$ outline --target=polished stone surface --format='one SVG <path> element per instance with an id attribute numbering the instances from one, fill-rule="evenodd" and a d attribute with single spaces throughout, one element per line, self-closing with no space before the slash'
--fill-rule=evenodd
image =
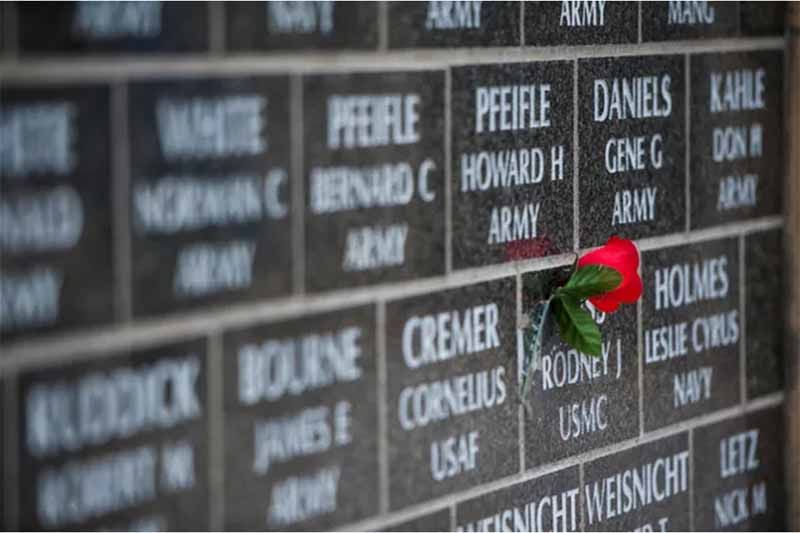
<path id="1" fill-rule="evenodd" d="M 204 2 L 17 2 L 19 37 L 20 50 L 22 54 L 144 54 L 186 52 L 202 53 L 208 50 L 208 4 Z"/>
<path id="2" fill-rule="evenodd" d="M 603 336 L 602 356 L 595 358 L 581 354 L 561 340 L 555 317 L 552 313 L 545 323 L 539 369 L 533 375 L 533 381 L 528 398 L 530 409 L 525 416 L 526 467 L 531 468 L 631 438 L 639 434 L 638 401 L 638 356 L 636 323 L 636 305 L 623 305 L 614 314 L 606 314 L 590 308 Z M 527 318 L 538 299 L 536 288 L 550 285 L 557 270 L 523 274 L 523 313 Z M 522 335 L 519 357 L 528 352 L 526 340 L 528 330 L 519 330 L 518 335 Z"/>
<path id="3" fill-rule="evenodd" d="M 444 76 L 442 71 L 388 72 L 306 76 L 303 80 L 303 109 L 305 196 L 305 289 L 310 292 L 399 281 L 444 274 Z"/>
<path id="4" fill-rule="evenodd" d="M 568 252 L 573 249 L 573 66 L 570 61 L 456 67 L 452 71 L 452 174 L 453 266 L 457 269 Z M 492 107 L 489 101 L 494 98 L 499 105 Z"/>
<path id="5" fill-rule="evenodd" d="M 389 48 L 462 47 L 503 46 L 518 46 L 520 42 L 520 2 L 514 1 L 483 2 L 479 1 L 456 2 L 388 2 Z"/>
<path id="6" fill-rule="evenodd" d="M 129 90 L 129 119 L 131 134 L 131 171 L 130 202 L 134 316 L 143 316 L 219 304 L 258 300 L 290 294 L 292 286 L 291 191 L 290 151 L 289 84 L 287 76 L 197 79 L 133 83 Z"/>
<path id="7" fill-rule="evenodd" d="M 150 530 L 155 527 L 164 530 L 205 530 L 209 528 L 208 435 L 208 408 L 205 340 L 193 340 L 171 345 L 163 345 L 127 353 L 22 373 L 17 384 L 17 413 L 19 422 L 19 528 L 23 530 Z"/>
<path id="8" fill-rule="evenodd" d="M 592 531 L 689 531 L 690 495 L 690 454 L 688 433 L 680 433 L 644 444 L 588 462 L 584 466 L 583 474 L 584 494 L 584 529 Z M 668 482 L 666 477 L 668 469 L 671 474 Z"/>
<path id="9" fill-rule="evenodd" d="M 378 433 L 375 319 L 374 306 L 365 306 L 270 324 L 237 329 L 224 335 L 224 417 L 226 441 L 225 452 L 225 528 L 232 530 L 323 530 L 365 518 L 378 513 Z M 320 505 L 308 512 L 291 504 L 294 493 L 318 498 Z M 315 436 L 298 449 L 294 443 L 301 433 Z M 320 490 L 301 489 L 312 485 Z"/>
<path id="10" fill-rule="evenodd" d="M 378 43 L 378 3 L 371 2 L 313 1 L 305 2 L 283 1 L 264 2 L 225 2 L 227 47 L 231 52 L 331 49 L 341 50 L 348 49 L 375 50 Z"/>
<path id="11" fill-rule="evenodd" d="M 692 229 L 780 214 L 784 175 L 783 154 L 785 142 L 783 132 L 783 55 L 781 51 L 746 52 L 692 55 L 690 61 L 692 95 L 690 105 L 692 115 L 690 152 L 691 192 L 690 196 Z"/>
<path id="12" fill-rule="evenodd" d="M 456 505 L 456 525 L 458 531 L 578 531 L 580 524 L 580 484 L 578 467 L 574 466 L 461 502 Z"/>
<path id="13" fill-rule="evenodd" d="M 699 531 L 782 531 L 786 528 L 783 442 L 785 438 L 783 409 L 779 407 L 750 413 L 741 417 L 698 428 L 694 432 L 694 493 L 695 529 Z"/>
<path id="14" fill-rule="evenodd" d="M 518 401 L 516 395 L 515 283 L 513 277 L 390 302 L 386 306 L 387 374 L 388 378 L 386 395 L 388 424 L 390 507 L 396 509 L 469 488 L 516 473 L 519 469 Z"/>
<path id="15" fill-rule="evenodd" d="M 603 245 L 612 234 L 635 239 L 685 231 L 685 112 L 684 57 L 671 55 L 588 59 L 578 61 L 579 187 L 580 248 Z"/>
<path id="16" fill-rule="evenodd" d="M 711 1 L 666 1 L 641 2 L 642 16 L 642 42 L 733 37 L 737 35 L 739 22 L 739 2 Z"/>
<path id="17" fill-rule="evenodd" d="M 733 238 L 644 252 L 642 275 L 645 290 L 642 297 L 643 389 L 644 429 L 649 431 L 700 415 L 738 404 L 740 400 L 740 345 L 743 319 L 740 315 L 739 239 Z"/>
<path id="18" fill-rule="evenodd" d="M 0 92 L 3 132 L 9 136 L 0 157 L 0 193 L 3 221 L 0 225 L 0 253 L 2 260 L 3 311 L 0 315 L 0 338 L 5 342 L 28 336 L 110 323 L 114 318 L 112 239 L 112 189 L 109 121 L 109 92 L 106 86 L 80 84 L 71 86 L 34 87 L 22 86 L 6 87 Z"/>
<path id="19" fill-rule="evenodd" d="M 784 385 L 786 370 L 784 355 L 785 332 L 784 325 L 784 308 L 787 302 L 780 296 L 785 294 L 784 258 L 782 234 L 780 230 L 749 233 L 745 238 L 746 296 L 745 313 L 747 318 L 746 327 L 746 351 L 747 393 L 748 399 L 757 397 L 781 390 Z"/>
<path id="20" fill-rule="evenodd" d="M 565 2 L 529 1 L 525 4 L 525 46 L 580 45 L 638 43 L 638 4 L 634 2 Z"/>

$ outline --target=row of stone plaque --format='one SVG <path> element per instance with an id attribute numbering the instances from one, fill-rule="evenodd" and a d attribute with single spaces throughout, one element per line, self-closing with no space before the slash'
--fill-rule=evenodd
<path id="1" fill-rule="evenodd" d="M 623 441 L 782 390 L 780 319 L 780 230 L 771 230 L 738 237 L 648 251 L 643 254 L 644 293 L 639 321 L 636 306 L 626 306 L 614 314 L 592 313 L 603 333 L 602 357 L 593 359 L 570 348 L 547 328 L 538 371 L 533 376 L 530 411 L 523 411 L 518 392 L 523 333 L 518 328 L 518 288 L 525 314 L 560 269 L 522 274 L 520 288 L 511 277 L 386 302 L 384 334 L 377 332 L 376 306 L 369 305 L 224 331 L 212 354 L 204 337 L 37 370 L 23 370 L 16 379 L 16 423 L 6 419 L 8 432 L 17 438 L 16 475 L 22 529 L 206 528 L 209 443 L 224 440 L 224 511 L 226 527 L 237 529 L 329 528 L 378 514 L 383 474 L 379 457 L 385 457 L 389 510 L 398 510 Z M 772 527 L 781 516 L 781 415 L 778 409 L 694 430 L 694 510 L 697 528 Z M 684 433 L 584 464 L 583 524 L 588 528 L 688 528 L 691 445 Z M 511 527 L 537 531 L 578 528 L 578 468 L 573 468 L 457 506 L 456 519 L 466 529 Z"/>
<path id="2" fill-rule="evenodd" d="M 454 270 L 563 253 L 601 244 L 612 234 L 639 239 L 779 214 L 782 177 L 782 54 L 781 50 L 688 55 L 667 55 L 453 67 L 449 70 L 318 75 L 197 78 L 131 82 L 127 87 L 127 118 L 110 117 L 110 88 L 102 84 L 53 87 L 10 85 L 0 89 L 0 249 L 2 253 L 0 330 L 5 341 L 24 334 L 109 323 L 132 314 L 135 318 L 215 304 L 241 302 L 444 275 L 448 256 Z"/>
<path id="3" fill-rule="evenodd" d="M 781 409 L 772 409 L 694 429 L 692 435 L 681 433 L 583 463 L 582 483 L 579 477 L 579 467 L 575 466 L 456 503 L 453 530 L 449 507 L 391 527 L 392 531 L 642 531 L 781 530 L 784 522 Z M 690 486 L 693 486 L 693 502 L 690 502 Z M 693 455 L 689 442 L 693 439 Z M 694 508 L 693 522 L 689 515 Z"/>
<path id="4" fill-rule="evenodd" d="M 22 2 L 16 5 L 17 45 L 21 54 L 196 52 L 208 51 L 210 46 L 209 18 L 224 14 L 225 49 L 234 52 L 321 49 L 375 50 L 379 49 L 381 6 L 376 2 L 276 2 L 230 2 L 215 11 L 206 4 L 178 4 L 167 2 L 115 2 L 45 3 Z M 641 42 L 783 34 L 784 2 L 727 2 L 681 1 L 633 2 L 590 1 L 551 2 L 501 2 L 475 1 L 389 2 L 385 12 L 387 48 L 578 45 L 640 42 L 639 19 L 641 10 Z"/>

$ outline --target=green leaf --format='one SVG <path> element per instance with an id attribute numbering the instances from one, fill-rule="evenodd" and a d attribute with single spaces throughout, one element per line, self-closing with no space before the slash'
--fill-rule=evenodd
<path id="1" fill-rule="evenodd" d="M 585 354 L 596 357 L 601 356 L 601 332 L 588 311 L 583 309 L 579 300 L 564 292 L 554 298 L 552 305 L 558 323 L 561 338 L 572 347 Z"/>
<path id="2" fill-rule="evenodd" d="M 589 265 L 576 270 L 565 285 L 557 290 L 557 293 L 565 294 L 576 300 L 584 300 L 590 297 L 606 293 L 616 289 L 622 281 L 622 276 L 617 270 L 607 267 L 599 265 Z"/>

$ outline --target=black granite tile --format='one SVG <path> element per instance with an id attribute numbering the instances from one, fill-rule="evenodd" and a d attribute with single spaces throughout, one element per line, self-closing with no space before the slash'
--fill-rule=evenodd
<path id="1" fill-rule="evenodd" d="M 518 426 L 518 405 L 516 390 L 515 326 L 516 320 L 514 278 L 493 281 L 388 303 L 386 313 L 387 361 L 387 418 L 388 422 L 390 507 L 396 509 L 516 473 L 519 469 Z"/>
<path id="2" fill-rule="evenodd" d="M 458 503 L 456 507 L 456 531 L 578 531 L 580 524 L 580 485 L 578 467 L 574 466 L 548 475 L 527 481 Z"/>
<path id="3" fill-rule="evenodd" d="M 238 330 L 224 335 L 225 503 L 225 528 L 232 530 L 324 530 L 378 513 L 378 486 L 376 344 L 374 307 L 361 307 Z"/>
<path id="4" fill-rule="evenodd" d="M 644 292 L 642 297 L 643 385 L 644 429 L 649 431 L 683 420 L 737 404 L 740 399 L 739 348 L 741 335 L 741 323 L 739 300 L 739 248 L 736 238 L 645 252 L 642 259 Z"/>
<path id="5" fill-rule="evenodd" d="M 263 2 L 225 2 L 228 51 L 331 49 L 376 49 L 378 44 L 378 2 L 311 1 L 307 2 L 285 1 Z"/>
<path id="6" fill-rule="evenodd" d="M 785 19 L 788 3 L 784 1 L 740 1 L 740 30 L 743 36 L 765 36 L 769 35 L 782 36 L 785 30 Z"/>
<path id="7" fill-rule="evenodd" d="M 685 201 L 684 56 L 644 56 L 638 57 L 586 59 L 579 61 L 578 86 L 580 247 L 603 245 L 612 234 L 628 238 L 640 238 L 683 231 L 685 227 Z"/>
<path id="8" fill-rule="evenodd" d="M 573 66 L 570 61 L 457 67 L 452 70 L 452 122 L 453 268 L 464 268 L 571 251 L 573 246 Z"/>
<path id="9" fill-rule="evenodd" d="M 197 340 L 30 372 L 21 374 L 18 388 L 20 529 L 25 530 L 154 530 L 204 530 L 208 529 L 208 442 L 205 341 Z"/>
<path id="10" fill-rule="evenodd" d="M 492 2 L 476 0 L 467 1 L 447 2 L 435 1 L 389 2 L 388 8 L 389 48 L 451 47 L 520 46 L 520 1 L 502 1 Z"/>
<path id="11" fill-rule="evenodd" d="M 737 35 L 739 23 L 739 2 L 691 0 L 683 1 L 647 1 L 641 3 L 642 19 L 642 42 L 657 41 L 699 39 L 732 37 Z"/>
<path id="12" fill-rule="evenodd" d="M 208 50 L 208 5 L 202 2 L 177 2 L 143 1 L 121 2 L 106 1 L 96 2 L 17 2 L 20 54 L 107 53 L 202 52 Z"/>
<path id="13" fill-rule="evenodd" d="M 526 467 L 530 468 L 631 438 L 639 434 L 638 399 L 638 359 L 635 305 L 624 305 L 615 313 L 607 314 L 594 310 L 590 304 L 589 308 L 600 328 L 603 338 L 602 357 L 596 358 L 582 354 L 560 340 L 554 315 L 546 321 L 538 370 L 533 375 L 533 380 L 528 399 L 531 409 L 526 413 L 525 426 Z M 556 271 L 545 271 L 523 275 L 523 313 L 529 317 L 535 303 L 542 297 L 528 287 L 548 286 Z M 522 366 L 527 348 L 525 341 L 525 330 L 518 330 L 518 366 Z"/>
<path id="14" fill-rule="evenodd" d="M 748 399 L 781 390 L 784 385 L 785 366 L 784 359 L 784 312 L 785 302 L 783 241 L 780 229 L 767 232 L 752 233 L 745 238 L 746 296 L 745 312 L 747 319 L 746 351 L 747 391 Z"/>
<path id="15" fill-rule="evenodd" d="M 782 111 L 783 89 L 783 57 L 781 51 L 754 51 L 717 54 L 692 55 L 690 61 L 692 98 L 691 103 L 691 224 L 692 228 L 699 228 L 761 216 L 781 213 L 781 196 L 783 188 L 783 116 Z"/>
<path id="16" fill-rule="evenodd" d="M 694 435 L 694 493 L 695 527 L 696 531 L 782 531 L 786 529 L 786 496 L 783 475 L 784 469 L 783 444 L 785 437 L 783 430 L 783 409 L 778 407 L 695 429 Z"/>
<path id="17" fill-rule="evenodd" d="M 528 1 L 525 5 L 525 46 L 532 46 L 613 44 L 620 43 L 638 43 L 638 3 L 634 2 L 595 1 L 573 2 Z"/>
<path id="18" fill-rule="evenodd" d="M 584 529 L 592 531 L 689 531 L 690 466 L 688 433 L 681 433 L 594 460 L 584 465 L 583 483 Z"/>
<path id="19" fill-rule="evenodd" d="M 315 291 L 402 280 L 442 274 L 444 270 L 444 77 L 441 71 L 391 72 L 309 76 L 304 78 L 305 198 L 306 290 Z"/>
<path id="20" fill-rule="evenodd" d="M 436 511 L 411 520 L 395 524 L 385 529 L 385 531 L 404 532 L 446 532 L 451 531 L 450 518 L 450 508 L 444 508 Z"/>
<path id="21" fill-rule="evenodd" d="M 111 227 L 111 179 L 109 133 L 109 90 L 100 84 L 67 87 L 8 87 L 0 91 L 0 240 L 0 254 L 3 258 L 0 274 L 0 336 L 6 342 L 27 335 L 111 322 L 113 317 Z"/>
<path id="22" fill-rule="evenodd" d="M 285 295 L 291 291 L 291 229 L 290 130 L 287 76 L 216 79 L 193 79 L 134 83 L 129 90 L 129 116 L 131 135 L 131 220 L 133 263 L 133 309 L 136 316 L 179 310 L 205 305 L 238 302 Z"/>

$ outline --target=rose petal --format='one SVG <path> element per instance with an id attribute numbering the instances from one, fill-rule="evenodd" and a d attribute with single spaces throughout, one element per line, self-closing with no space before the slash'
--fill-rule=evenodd
<path id="1" fill-rule="evenodd" d="M 578 262 L 578 268 L 590 265 L 599 265 L 614 269 L 621 274 L 622 279 L 619 285 L 613 290 L 607 293 L 590 298 L 590 302 L 598 309 L 604 312 L 609 313 L 616 311 L 620 303 L 633 303 L 640 298 L 642 291 L 642 281 L 638 272 L 638 267 L 640 262 L 638 250 L 632 241 L 612 236 L 605 245 L 581 257 Z"/>
<path id="2" fill-rule="evenodd" d="M 635 271 L 632 275 L 625 277 L 623 283 L 616 289 L 608 294 L 625 303 L 633 303 L 637 301 L 642 294 L 643 286 L 642 281 L 638 274 Z"/>
<path id="3" fill-rule="evenodd" d="M 609 294 L 605 294 L 589 298 L 589 300 L 595 308 L 603 312 L 608 313 L 612 313 L 618 309 L 620 301 L 612 297 L 611 298 Z"/>
<path id="4" fill-rule="evenodd" d="M 615 268 L 621 272 L 629 272 L 638 268 L 639 264 L 639 255 L 635 245 L 629 240 L 621 239 L 617 237 L 611 237 L 606 245 L 591 252 L 580 258 L 578 262 L 578 267 L 596 264 L 607 266 Z"/>

